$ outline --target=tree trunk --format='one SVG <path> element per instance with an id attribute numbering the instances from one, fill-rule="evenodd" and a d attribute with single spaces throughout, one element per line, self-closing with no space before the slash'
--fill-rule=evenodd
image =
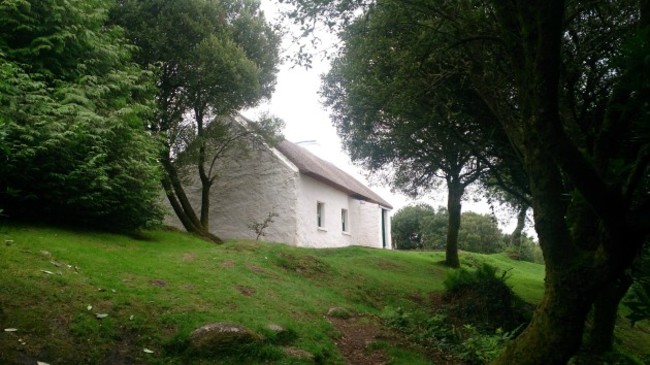
<path id="1" fill-rule="evenodd" d="M 204 183 L 202 179 L 201 200 L 201 217 L 200 219 L 202 227 L 206 230 L 209 230 L 209 219 L 210 201 L 210 197 L 211 185 L 208 180 Z"/>
<path id="2" fill-rule="evenodd" d="M 175 168 L 169 160 L 168 155 L 161 158 L 165 174 L 162 184 L 168 199 L 175 213 L 187 231 L 215 243 L 223 243 L 223 240 L 214 234 L 210 233 L 208 229 L 204 228 L 196 215 L 192 206 L 184 190 Z"/>
<path id="3" fill-rule="evenodd" d="M 624 297 L 633 281 L 629 275 L 624 274 L 620 280 L 610 282 L 600 289 L 593 306 L 593 325 L 590 331 L 588 344 L 589 352 L 593 354 L 602 354 L 612 350 L 614 337 L 614 330 L 616 323 L 619 303 Z"/>
<path id="4" fill-rule="evenodd" d="M 511 236 L 511 244 L 515 247 L 519 248 L 521 245 L 522 232 L 525 227 L 526 215 L 528 208 L 527 204 L 521 204 L 517 219 L 517 224 Z"/>
<path id="5" fill-rule="evenodd" d="M 163 187 L 166 195 L 170 204 L 176 215 L 179 219 L 183 225 L 185 229 L 189 232 L 196 231 L 198 227 L 196 227 L 188 216 L 184 211 L 175 194 L 170 180 L 168 176 L 164 176 L 161 181 Z"/>
<path id="6" fill-rule="evenodd" d="M 205 133 L 204 128 L 204 107 L 195 108 L 195 115 L 197 126 L 197 136 L 200 144 L 198 153 L 197 166 L 198 171 L 201 183 L 201 200 L 200 223 L 204 230 L 209 231 L 209 225 L 210 195 L 211 183 L 210 178 L 206 172 L 206 140 L 204 137 Z"/>
<path id="7" fill-rule="evenodd" d="M 585 320 L 595 296 L 598 286 L 594 277 L 595 272 L 591 269 L 578 267 L 572 270 L 547 271 L 544 298 L 536 310 L 529 326 L 514 340 L 510 342 L 494 363 L 498 365 L 565 365 L 569 359 L 580 348 Z"/>
<path id="8" fill-rule="evenodd" d="M 446 244 L 446 253 L 445 264 L 450 267 L 455 268 L 461 267 L 458 254 L 458 238 L 461 221 L 461 200 L 464 188 L 458 179 L 450 178 L 447 183 L 448 185 L 448 201 L 447 205 L 448 213 L 448 226 Z"/>

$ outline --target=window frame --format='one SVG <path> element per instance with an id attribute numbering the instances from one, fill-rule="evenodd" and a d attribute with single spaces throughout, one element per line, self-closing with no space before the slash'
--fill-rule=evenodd
<path id="1" fill-rule="evenodd" d="M 317 228 L 322 229 L 326 228 L 325 227 L 325 203 L 320 201 L 317 201 L 316 219 L 317 227 Z"/>
<path id="2" fill-rule="evenodd" d="M 341 211 L 341 228 L 343 233 L 349 233 L 350 231 L 349 212 L 349 210 L 347 209 L 342 208 Z"/>

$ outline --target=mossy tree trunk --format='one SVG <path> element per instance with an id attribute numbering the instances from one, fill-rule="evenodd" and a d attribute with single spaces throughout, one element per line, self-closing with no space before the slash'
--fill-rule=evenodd
<path id="1" fill-rule="evenodd" d="M 521 335 L 511 342 L 494 364 L 513 365 L 565 365 L 570 357 L 580 348 L 585 321 L 595 294 L 592 272 L 583 268 L 570 268 L 564 270 L 547 272 L 544 298 L 537 308 L 531 322 Z M 565 284 L 570 281 L 584 284 L 569 287 Z"/>
<path id="2" fill-rule="evenodd" d="M 532 195 L 536 229 L 545 258 L 546 280 L 544 296 L 529 325 L 519 337 L 511 341 L 495 364 L 566 364 L 581 346 L 586 317 L 595 304 L 595 341 L 605 344 L 610 343 L 618 303 L 624 292 L 618 281 L 631 265 L 647 235 L 647 229 L 639 223 L 647 218 L 647 209 L 642 203 L 635 209 L 632 197 L 635 192 L 627 187 L 634 186 L 624 179 L 607 181 L 607 162 L 594 165 L 592 157 L 574 141 L 582 135 L 569 135 L 560 116 L 560 88 L 561 49 L 566 3 L 559 0 L 530 0 L 524 4 L 506 1 L 495 2 L 498 16 L 512 50 L 511 56 L 521 114 L 521 124 L 506 125 L 505 129 L 523 157 Z M 608 129 L 608 124 L 632 123 L 633 119 L 621 121 L 625 116 L 618 114 L 614 120 L 607 116 L 600 135 L 602 146 L 597 145 L 594 154 L 602 161 L 619 158 L 611 147 L 624 136 L 619 128 Z M 614 115 L 634 94 L 622 80 L 624 98 L 616 101 L 617 89 L 613 91 Z M 630 174 L 627 181 L 639 181 L 636 174 Z M 593 218 L 590 222 L 585 216 Z"/>
<path id="3" fill-rule="evenodd" d="M 609 282 L 600 289 L 593 305 L 593 324 L 589 333 L 587 346 L 592 354 L 602 354 L 612 350 L 614 339 L 614 331 L 618 315 L 619 302 L 623 299 L 633 281 L 629 275 L 623 274 L 619 280 Z"/>

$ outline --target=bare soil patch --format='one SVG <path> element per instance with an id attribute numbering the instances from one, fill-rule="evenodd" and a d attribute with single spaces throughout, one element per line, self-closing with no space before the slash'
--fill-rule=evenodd
<path id="1" fill-rule="evenodd" d="M 254 288 L 240 285 L 238 285 L 234 287 L 242 294 L 246 296 L 252 296 L 256 292 Z"/>
<path id="2" fill-rule="evenodd" d="M 350 365 L 377 365 L 388 364 L 390 357 L 382 350 L 372 348 L 371 344 L 380 339 L 387 339 L 388 335 L 383 329 L 372 320 L 365 317 L 354 317 L 346 319 L 329 317 L 329 321 L 337 328 L 341 335 L 336 341 L 337 346 Z"/>
<path id="3" fill-rule="evenodd" d="M 150 282 L 149 282 L 152 286 L 162 288 L 162 287 L 166 287 L 167 284 L 166 281 L 165 281 L 161 279 L 152 279 L 154 280 L 150 280 Z"/>
<path id="4" fill-rule="evenodd" d="M 185 261 L 192 261 L 196 259 L 197 255 L 195 253 L 187 252 L 189 253 L 184 253 L 182 256 L 182 260 Z"/>
<path id="5" fill-rule="evenodd" d="M 233 268 L 235 265 L 235 261 L 231 260 L 225 260 L 227 261 L 223 261 L 220 265 L 221 268 Z"/>

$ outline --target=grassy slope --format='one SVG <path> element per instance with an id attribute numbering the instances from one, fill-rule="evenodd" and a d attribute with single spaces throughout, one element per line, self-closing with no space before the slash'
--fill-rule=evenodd
<path id="1" fill-rule="evenodd" d="M 194 328 L 206 323 L 221 321 L 237 322 L 263 333 L 268 323 L 277 323 L 295 332 L 298 338 L 291 345 L 311 352 L 327 363 L 342 363 L 332 339 L 336 334 L 324 315 L 331 306 L 344 306 L 360 312 L 376 314 L 386 305 L 413 305 L 428 293 L 441 290 L 446 269 L 437 263 L 443 258 L 441 253 L 396 252 L 359 248 L 316 250 L 239 241 L 215 246 L 181 233 L 155 231 L 140 239 L 101 233 L 71 231 L 53 228 L 3 227 L 0 232 L 0 328 L 18 328 L 17 332 L 0 332 L 0 363 L 34 363 L 38 360 L 53 364 L 184 363 L 184 359 L 173 353 L 174 344 L 182 342 Z M 518 294 L 528 301 L 535 302 L 541 298 L 543 289 L 543 268 L 539 265 L 512 261 L 501 255 L 484 256 L 464 254 L 462 260 L 470 265 L 483 260 L 505 269 L 512 269 L 510 282 Z M 275 363 L 302 363 L 297 359 L 287 358 L 271 346 L 266 350 Z M 101 320 L 95 319 L 95 313 L 107 313 L 108 317 Z M 144 347 L 153 350 L 154 354 L 143 353 Z"/>

